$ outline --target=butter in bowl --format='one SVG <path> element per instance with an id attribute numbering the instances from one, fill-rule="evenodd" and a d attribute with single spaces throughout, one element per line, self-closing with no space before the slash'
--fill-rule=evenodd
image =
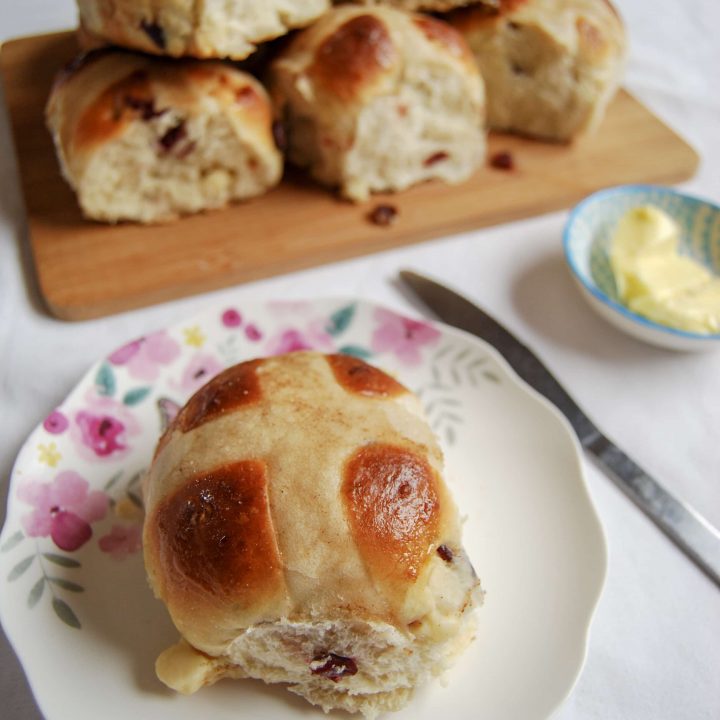
<path id="1" fill-rule="evenodd" d="M 639 185 L 629 185 L 603 190 L 586 198 L 571 211 L 565 229 L 563 241 L 565 257 L 573 276 L 587 301 L 603 317 L 617 327 L 639 339 L 660 347 L 677 350 L 707 350 L 720 348 L 720 207 L 711 202 L 687 195 L 666 187 Z"/>

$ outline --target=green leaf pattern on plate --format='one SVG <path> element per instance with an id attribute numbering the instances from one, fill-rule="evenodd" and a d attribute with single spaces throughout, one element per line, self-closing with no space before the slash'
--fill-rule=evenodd
<path id="1" fill-rule="evenodd" d="M 24 534 L 20 531 L 17 531 L 7 539 L 0 548 L 0 552 L 7 552 L 11 550 L 19 544 L 24 538 Z"/>
<path id="2" fill-rule="evenodd" d="M 81 623 L 69 605 L 59 597 L 55 596 L 52 600 L 52 606 L 55 613 L 60 620 L 71 628 L 77 629 L 81 629 Z"/>
<path id="3" fill-rule="evenodd" d="M 151 392 L 151 387 L 139 387 L 129 390 L 123 397 L 123 403 L 127 406 L 134 406 L 142 402 Z"/>
<path id="4" fill-rule="evenodd" d="M 498 376 L 486 369 L 487 358 L 466 347 L 455 353 L 453 344 L 445 344 L 437 350 L 430 360 L 431 382 L 424 384 L 417 390 L 417 394 L 423 403 L 426 415 L 434 432 L 446 442 L 448 446 L 453 446 L 457 440 L 457 429 L 463 422 L 462 403 L 458 396 L 457 388 L 477 387 L 480 380 L 489 380 L 496 383 L 501 381 Z"/>
<path id="5" fill-rule="evenodd" d="M 13 582 L 22 576 L 29 568 L 35 559 L 35 555 L 30 555 L 19 562 L 13 567 L 7 577 L 7 582 Z"/>
<path id="6" fill-rule="evenodd" d="M 351 304 L 342 308 L 331 315 L 325 329 L 331 337 L 336 337 L 348 329 L 355 315 L 356 309 L 356 304 Z"/>
<path id="7" fill-rule="evenodd" d="M 95 377 L 95 386 L 99 395 L 108 397 L 112 397 L 115 393 L 117 385 L 115 375 L 110 364 L 105 362 L 101 364 Z"/>

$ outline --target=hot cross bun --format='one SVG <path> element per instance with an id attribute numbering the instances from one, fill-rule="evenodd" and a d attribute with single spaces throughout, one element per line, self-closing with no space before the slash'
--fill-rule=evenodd
<path id="1" fill-rule="evenodd" d="M 224 676 L 256 678 L 280 684 L 325 709 L 339 708 L 369 716 L 404 705 L 418 683 L 444 670 L 473 637 L 472 609 L 480 599 L 479 582 L 462 547 L 459 515 L 443 477 L 442 453 L 422 414 L 417 398 L 395 379 L 357 358 L 304 352 L 242 363 L 216 376 L 187 403 L 161 440 L 145 484 L 144 560 L 155 594 L 164 601 L 183 640 L 158 658 L 158 676 L 177 690 L 189 693 Z"/>

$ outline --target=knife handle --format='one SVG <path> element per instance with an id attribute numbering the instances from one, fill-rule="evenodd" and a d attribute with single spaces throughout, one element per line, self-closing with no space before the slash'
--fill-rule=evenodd
<path id="1" fill-rule="evenodd" d="M 692 558 L 714 583 L 720 587 L 720 533 L 701 515 L 668 492 L 649 474 L 639 466 L 611 441 L 597 431 L 594 436 L 582 443 L 584 447 L 609 474 L 619 488 L 629 496 L 667 536 Z"/>

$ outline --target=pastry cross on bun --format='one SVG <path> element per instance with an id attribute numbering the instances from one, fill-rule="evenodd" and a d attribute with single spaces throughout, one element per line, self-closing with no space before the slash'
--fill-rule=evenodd
<path id="1" fill-rule="evenodd" d="M 463 182 L 481 164 L 485 150 L 484 115 L 484 88 L 478 68 L 462 36 L 440 20 L 383 6 L 363 7 L 348 5 L 334 8 L 311 27 L 299 32 L 271 64 L 269 80 L 274 103 L 286 127 L 289 160 L 307 169 L 321 183 L 340 188 L 341 194 L 353 200 L 365 200 L 371 192 L 400 190 L 427 179 L 439 178 L 449 182 Z"/>
<path id="2" fill-rule="evenodd" d="M 84 214 L 90 218 L 112 222 L 132 220 L 148 223 L 169 220 L 183 214 L 220 207 L 231 201 L 257 196 L 281 181 L 283 159 L 273 139 L 271 106 L 266 91 L 252 76 L 220 61 L 170 61 L 122 51 L 99 50 L 87 55 L 59 76 L 47 105 L 47 123 L 53 135 L 63 174 L 75 191 Z"/>
<path id="3" fill-rule="evenodd" d="M 168 685 L 186 694 L 225 676 L 255 678 L 282 684 L 325 710 L 337 708 L 370 716 L 405 705 L 416 685 L 444 671 L 474 636 L 472 609 L 481 598 L 478 580 L 462 548 L 459 515 L 442 477 L 442 454 L 414 395 L 392 377 L 356 358 L 304 352 L 242 363 L 221 373 L 190 399 L 163 436 L 146 479 L 145 562 L 151 586 L 166 606 L 183 639 L 157 659 L 158 676 Z"/>

